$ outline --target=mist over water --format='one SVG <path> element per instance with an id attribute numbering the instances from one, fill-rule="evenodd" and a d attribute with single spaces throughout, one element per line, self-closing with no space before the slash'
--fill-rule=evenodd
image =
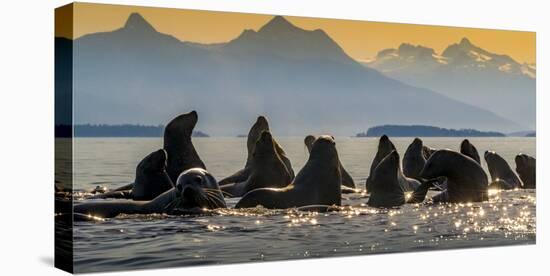
<path id="1" fill-rule="evenodd" d="M 358 255 L 378 253 L 522 244 L 534 244 L 536 240 L 536 195 L 533 189 L 492 193 L 488 202 L 469 204 L 424 205 L 409 204 L 397 209 L 385 210 L 366 207 L 368 196 L 364 194 L 343 194 L 343 209 L 338 212 L 320 213 L 291 210 L 219 210 L 208 216 L 176 216 L 156 215 L 122 216 L 99 223 L 75 222 L 75 271 L 82 272 L 175 266 L 280 260 L 302 258 Z M 133 181 L 136 166 L 145 155 L 162 147 L 162 138 L 76 138 L 74 149 L 75 190 L 90 190 L 98 185 L 113 188 Z M 246 138 L 229 138 L 194 138 L 193 143 L 209 171 L 219 180 L 243 167 L 246 159 Z M 371 162 L 376 153 L 378 138 L 337 137 L 336 141 L 340 159 L 359 187 L 363 188 Z M 515 169 L 514 156 L 520 152 L 535 156 L 535 138 L 469 138 L 481 154 L 486 150 L 495 150 Z M 309 157 L 301 137 L 275 137 L 287 153 L 297 173 Z M 462 138 L 423 138 L 424 144 L 433 148 L 447 148 L 458 150 Z M 401 156 L 413 138 L 392 138 Z M 228 199 L 228 204 L 231 208 L 239 199 Z"/>

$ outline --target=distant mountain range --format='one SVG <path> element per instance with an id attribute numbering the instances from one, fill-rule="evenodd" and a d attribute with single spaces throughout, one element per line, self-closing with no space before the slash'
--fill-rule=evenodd
<path id="1" fill-rule="evenodd" d="M 384 125 L 382 126 L 377 126 L 369 128 L 366 132 L 357 134 L 356 137 L 379 137 L 385 134 L 391 137 L 505 137 L 506 135 L 500 132 L 488 131 L 480 131 L 472 129 L 452 129 L 420 125 Z"/>
<path id="2" fill-rule="evenodd" d="M 518 62 L 506 55 L 492 53 L 473 44 L 467 38 L 463 38 L 460 42 L 449 46 L 439 55 L 431 48 L 403 43 L 396 49 L 386 49 L 379 52 L 375 59 L 365 63 L 368 67 L 376 69 L 391 77 L 414 86 L 431 89 L 463 102 L 481 107 L 518 123 L 531 129 L 535 129 L 536 107 L 535 98 L 536 94 L 535 85 L 536 69 L 535 65 Z"/>
<path id="3" fill-rule="evenodd" d="M 424 88 L 419 88 L 396 79 L 385 70 L 366 67 L 348 56 L 337 43 L 322 30 L 304 30 L 293 25 L 283 17 L 277 16 L 257 31 L 245 30 L 231 42 L 208 45 L 181 41 L 170 35 L 159 33 L 139 14 L 133 13 L 122 28 L 111 32 L 89 34 L 72 41 L 62 38 L 56 38 L 56 55 L 60 58 L 72 54 L 62 52 L 65 45 L 73 43 L 74 63 L 74 120 L 76 124 L 166 124 L 174 115 L 195 109 L 199 114 L 198 128 L 214 136 L 231 136 L 247 132 L 258 114 L 267 115 L 274 131 L 277 135 L 303 135 L 309 133 L 327 132 L 336 135 L 352 135 L 367 126 L 385 124 L 414 124 L 437 125 L 453 128 L 471 128 L 509 132 L 528 129 L 527 125 L 517 123 L 471 103 L 466 103 Z M 509 105 L 494 97 L 491 104 L 504 106 Z"/>

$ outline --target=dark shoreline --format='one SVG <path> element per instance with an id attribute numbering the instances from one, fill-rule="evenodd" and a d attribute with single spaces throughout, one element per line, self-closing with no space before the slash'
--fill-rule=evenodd
<path id="1" fill-rule="evenodd" d="M 481 131 L 473 129 L 454 129 L 423 125 L 382 125 L 380 126 L 376 126 L 369 128 L 366 132 L 358 133 L 355 137 L 379 137 L 383 135 L 387 135 L 391 137 L 507 137 L 504 133 L 493 131 Z"/>

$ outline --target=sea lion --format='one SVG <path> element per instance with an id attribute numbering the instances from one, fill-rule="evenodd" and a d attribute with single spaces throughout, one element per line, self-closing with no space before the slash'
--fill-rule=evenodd
<path id="1" fill-rule="evenodd" d="M 193 145 L 191 138 L 194 128 L 198 120 L 198 115 L 196 111 L 191 111 L 191 112 L 177 116 L 167 124 L 164 130 L 164 149 L 167 153 L 168 157 L 167 164 L 167 172 L 171 180 L 175 183 L 179 175 L 184 171 L 191 168 L 201 168 L 206 169 L 206 167 L 196 151 Z"/>
<path id="2" fill-rule="evenodd" d="M 280 209 L 313 205 L 341 205 L 341 176 L 338 155 L 333 138 L 331 136 L 323 135 L 316 139 L 313 145 L 311 153 L 307 162 L 297 175 L 292 184 L 284 188 L 266 188 L 256 189 L 249 192 L 236 204 L 235 208 L 248 208 L 260 205 L 266 208 L 275 209 Z"/>
<path id="3" fill-rule="evenodd" d="M 264 130 L 261 134 L 259 139 L 255 143 L 254 149 L 249 165 L 249 177 L 244 182 L 228 184 L 221 186 L 221 190 L 226 194 L 228 194 L 233 197 L 240 197 L 251 190 L 259 188 L 266 188 L 270 187 L 275 188 L 281 188 L 286 186 L 291 183 L 292 178 L 286 166 L 277 153 L 275 142 L 270 132 Z"/>
<path id="4" fill-rule="evenodd" d="M 426 160 L 423 154 L 423 141 L 419 138 L 415 138 L 411 144 L 408 147 L 403 157 L 403 172 L 406 177 L 413 178 L 417 178 L 424 166 Z"/>
<path id="5" fill-rule="evenodd" d="M 462 202 L 478 202 L 488 200 L 488 177 L 481 165 L 471 158 L 455 151 L 443 149 L 435 152 L 427 161 L 420 175 L 421 179 L 432 180 L 442 177 L 445 177 L 447 181 L 447 189 L 432 198 L 433 202 L 451 202 L 455 203 Z"/>
<path id="6" fill-rule="evenodd" d="M 367 205 L 374 207 L 391 207 L 403 205 L 408 202 L 412 203 L 421 202 L 425 197 L 431 184 L 427 182 L 422 183 L 415 179 L 406 177 L 401 169 L 399 155 L 396 150 L 394 150 L 383 159 L 380 162 L 373 172 L 371 180 L 371 193 Z M 421 151 L 421 145 L 419 148 Z"/>
<path id="7" fill-rule="evenodd" d="M 194 208 L 205 209 L 227 208 L 223 195 L 215 178 L 207 171 L 201 168 L 192 168 L 182 173 L 178 178 L 175 189 L 180 197 L 180 200 L 174 202 L 174 206 L 169 206 L 169 212 L 173 213 L 176 210 L 189 210 Z"/>
<path id="8" fill-rule="evenodd" d="M 131 191 L 132 197 L 135 200 L 151 200 L 174 187 L 173 184 L 166 170 L 168 157 L 166 151 L 161 149 L 150 154 L 139 163 L 136 169 L 136 176 L 133 187 Z"/>
<path id="9" fill-rule="evenodd" d="M 342 180 L 342 185 L 349 188 L 355 189 L 356 187 L 353 179 L 340 162 L 339 167 L 340 165 L 340 169 Z M 309 135 L 305 137 L 304 142 L 309 153 L 311 153 L 314 141 L 315 141 L 316 137 L 312 135 Z"/>
<path id="10" fill-rule="evenodd" d="M 536 189 L 536 160 L 535 158 L 525 154 L 518 154 L 515 158 L 516 167 L 516 171 L 523 183 L 523 188 L 532 189 Z"/>
<path id="11" fill-rule="evenodd" d="M 167 160 L 167 154 L 165 150 L 160 149 L 151 153 L 142 159 L 136 168 L 135 179 L 131 185 L 123 186 L 130 189 L 122 189 L 120 188 L 113 191 L 97 194 L 88 199 L 123 198 L 137 200 L 151 200 L 173 187 L 173 183 L 166 172 Z"/>
<path id="12" fill-rule="evenodd" d="M 78 215 L 74 218 L 85 217 L 90 217 L 111 218 L 121 214 L 140 214 L 163 213 L 170 213 L 174 211 L 183 209 L 190 210 L 194 208 L 207 209 L 225 208 L 226 205 L 218 185 L 214 177 L 205 170 L 201 168 L 193 168 L 183 172 L 178 178 L 176 187 L 169 190 L 149 201 L 131 201 L 127 200 L 121 201 L 112 201 L 90 202 L 79 203 L 74 205 L 74 213 Z"/>
<path id="13" fill-rule="evenodd" d="M 509 165 L 500 155 L 493 151 L 485 151 L 484 158 L 487 164 L 490 175 L 492 180 L 491 185 L 492 188 L 509 189 L 513 189 L 522 187 L 523 185 L 517 174 L 513 171 Z"/>
<path id="14" fill-rule="evenodd" d="M 395 146 L 394 145 L 390 140 L 387 135 L 382 135 L 379 140 L 378 149 L 376 154 L 371 164 L 369 175 L 366 180 L 366 186 L 367 192 L 369 192 L 370 186 L 370 178 L 379 162 L 390 153 L 394 150 L 396 150 Z"/>
<path id="15" fill-rule="evenodd" d="M 460 153 L 472 158 L 473 159 L 478 163 L 481 164 L 480 157 L 478 152 L 475 146 L 473 144 L 472 145 L 468 139 L 464 139 L 461 143 L 460 148 Z"/>
<path id="16" fill-rule="evenodd" d="M 263 116 L 259 116 L 256 121 L 251 128 L 248 134 L 247 139 L 247 150 L 248 154 L 246 162 L 244 168 L 238 171 L 232 175 L 221 180 L 218 184 L 223 185 L 233 183 L 237 183 L 242 182 L 247 180 L 250 174 L 251 167 L 252 157 L 256 143 L 260 136 L 263 131 L 269 131 L 269 125 L 267 119 Z M 291 163 L 282 147 L 274 140 L 277 153 L 287 168 L 290 173 L 291 177 L 294 178 L 294 172 L 292 168 Z"/>

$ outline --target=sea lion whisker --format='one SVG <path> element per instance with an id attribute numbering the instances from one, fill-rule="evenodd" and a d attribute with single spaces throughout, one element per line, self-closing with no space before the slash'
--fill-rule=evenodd
<path id="1" fill-rule="evenodd" d="M 201 206 L 205 206 L 209 208 L 217 208 L 221 202 L 221 198 L 220 200 L 217 195 L 214 191 L 207 190 L 203 189 L 199 189 L 194 195 L 195 195 L 195 200 L 200 203 Z"/>
<path id="2" fill-rule="evenodd" d="M 202 190 L 204 191 L 208 191 L 219 192 L 219 190 L 217 189 L 207 188 L 203 187 Z"/>
<path id="3" fill-rule="evenodd" d="M 211 193 L 206 193 L 206 197 L 216 206 L 225 206 L 225 202 L 219 196 L 219 194 L 213 192 Z"/>
<path id="4" fill-rule="evenodd" d="M 214 191 L 212 192 L 217 193 L 221 192 L 222 194 L 222 196 L 227 195 L 229 197 L 233 197 L 234 195 L 226 191 L 215 189 L 207 188 L 203 188 L 203 190 L 208 191 Z"/>
<path id="5" fill-rule="evenodd" d="M 207 195 L 202 195 L 202 197 L 201 197 L 206 207 L 208 207 L 208 209 L 213 209 L 217 208 L 217 206 L 216 202 L 213 201 L 212 197 L 211 197 Z"/>
<path id="6" fill-rule="evenodd" d="M 210 196 L 206 197 L 210 204 L 209 205 L 210 208 L 213 209 L 219 208 L 220 206 L 224 206 L 226 205 L 221 205 L 221 201 L 216 197 L 213 197 Z"/>
<path id="7" fill-rule="evenodd" d="M 170 213 L 171 212 L 181 203 L 181 199 L 180 197 L 176 197 L 163 208 L 163 209 L 166 213 Z"/>
<path id="8" fill-rule="evenodd" d="M 207 196 L 214 197 L 214 198 L 218 198 L 219 196 L 220 195 L 216 192 L 205 192 Z"/>

